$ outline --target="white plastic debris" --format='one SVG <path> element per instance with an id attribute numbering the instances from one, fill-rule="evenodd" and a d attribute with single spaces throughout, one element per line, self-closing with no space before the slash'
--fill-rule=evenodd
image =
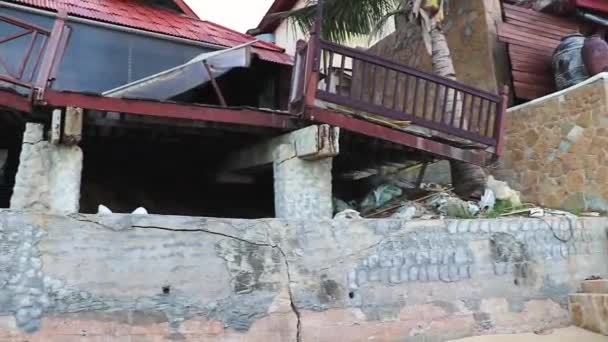
<path id="1" fill-rule="evenodd" d="M 406 220 L 410 220 L 414 218 L 417 213 L 417 211 L 416 207 L 412 206 L 407 206 L 409 207 L 403 207 L 401 208 L 390 217 L 394 219 Z"/>
<path id="2" fill-rule="evenodd" d="M 493 176 L 489 176 L 487 182 L 487 189 L 491 190 L 494 194 L 497 200 L 505 200 L 509 201 L 514 208 L 520 207 L 522 204 L 519 192 L 514 190 L 505 182 L 496 180 Z"/>
<path id="3" fill-rule="evenodd" d="M 529 216 L 532 217 L 541 217 L 545 216 L 545 212 L 544 209 L 540 208 L 531 208 L 529 212 Z"/>
<path id="4" fill-rule="evenodd" d="M 98 210 L 97 215 L 99 215 L 104 216 L 113 214 L 113 212 L 107 207 L 103 205 L 98 205 Z"/>
<path id="5" fill-rule="evenodd" d="M 471 216 L 475 216 L 479 213 L 481 209 L 480 208 L 477 204 L 472 202 L 468 202 L 468 211 L 470 215 Z"/>
<path id="6" fill-rule="evenodd" d="M 148 215 L 148 211 L 144 208 L 142 207 L 138 207 L 134 212 L 133 210 L 132 215 Z"/>
<path id="7" fill-rule="evenodd" d="M 351 209 L 347 209 L 347 210 L 342 211 L 335 215 L 334 218 L 335 219 L 360 219 L 362 218 L 359 212 L 356 211 Z"/>
<path id="8" fill-rule="evenodd" d="M 486 189 L 479 203 L 479 207 L 483 210 L 491 210 L 495 207 L 496 199 L 494 193 L 491 189 Z"/>

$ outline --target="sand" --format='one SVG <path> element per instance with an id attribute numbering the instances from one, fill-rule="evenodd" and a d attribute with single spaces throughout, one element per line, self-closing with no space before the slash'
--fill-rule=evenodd
<path id="1" fill-rule="evenodd" d="M 555 329 L 550 334 L 544 335 L 538 335 L 533 333 L 525 334 L 503 335 L 494 335 L 480 336 L 456 340 L 452 342 L 533 342 L 608 342 L 608 337 L 575 327 L 567 327 L 569 328 Z"/>

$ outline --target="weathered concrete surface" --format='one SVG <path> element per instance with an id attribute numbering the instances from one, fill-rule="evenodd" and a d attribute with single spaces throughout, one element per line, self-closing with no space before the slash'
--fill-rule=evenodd
<path id="1" fill-rule="evenodd" d="M 20 161 L 10 206 L 13 209 L 21 209 L 64 214 L 77 213 L 79 209 L 80 190 L 83 155 L 81 149 L 77 146 L 70 146 L 56 145 L 44 140 L 44 125 L 28 123 L 24 134 Z"/>
<path id="2" fill-rule="evenodd" d="M 581 280 L 592 274 L 607 275 L 606 219 L 586 219 L 577 221 L 526 219 L 401 222 L 393 220 L 320 221 L 278 220 L 229 220 L 179 217 L 118 215 L 102 217 L 78 215 L 67 217 L 6 211 L 0 213 L 0 341 L 162 341 L 166 340 L 213 341 L 438 341 L 482 334 L 520 332 L 569 324 L 567 294 L 576 290 Z"/>

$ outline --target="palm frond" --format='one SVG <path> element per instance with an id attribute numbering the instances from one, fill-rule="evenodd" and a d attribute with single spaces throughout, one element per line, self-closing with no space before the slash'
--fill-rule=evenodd
<path id="1" fill-rule="evenodd" d="M 371 34 L 379 21 L 384 20 L 385 16 L 399 8 L 401 0 L 325 0 L 323 3 L 323 22 L 321 35 L 325 39 L 337 42 L 343 42 L 351 38 Z M 297 26 L 304 32 L 310 32 L 314 21 L 317 9 L 317 2 L 312 0 L 308 0 L 306 6 L 302 8 L 275 14 L 279 16 L 292 18 Z"/>

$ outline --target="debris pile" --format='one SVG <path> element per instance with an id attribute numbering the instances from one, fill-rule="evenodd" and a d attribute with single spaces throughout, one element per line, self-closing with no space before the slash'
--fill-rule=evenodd
<path id="1" fill-rule="evenodd" d="M 487 180 L 486 189 L 481 198 L 473 199 L 463 199 L 457 196 L 450 185 L 444 186 L 432 183 L 422 183 L 419 189 L 414 189 L 397 182 L 388 182 L 376 187 L 371 191 L 359 202 L 353 201 L 348 203 L 339 199 L 334 199 L 334 206 L 337 219 L 382 218 L 390 218 L 403 220 L 422 219 L 460 218 L 464 219 L 505 217 L 518 215 L 531 217 L 560 216 L 574 217 L 576 215 L 564 211 L 542 208 L 535 205 L 522 203 L 520 193 L 510 187 L 507 182 L 499 181 L 490 175 Z M 580 216 L 599 216 L 599 213 L 584 213 Z"/>

